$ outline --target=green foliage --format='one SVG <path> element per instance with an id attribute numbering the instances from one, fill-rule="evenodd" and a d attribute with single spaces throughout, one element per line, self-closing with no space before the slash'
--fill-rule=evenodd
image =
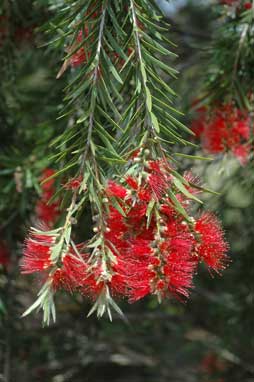
<path id="1" fill-rule="evenodd" d="M 254 18 L 253 9 L 244 10 L 243 5 L 233 17 L 229 10 L 218 22 L 218 27 L 213 37 L 213 42 L 208 51 L 210 59 L 205 91 L 205 96 L 208 102 L 229 101 L 233 100 L 238 104 L 241 109 L 245 109 L 251 111 L 253 110 L 253 98 L 252 94 L 254 73 L 253 74 L 254 56 L 252 47 L 253 45 L 253 32 Z"/>

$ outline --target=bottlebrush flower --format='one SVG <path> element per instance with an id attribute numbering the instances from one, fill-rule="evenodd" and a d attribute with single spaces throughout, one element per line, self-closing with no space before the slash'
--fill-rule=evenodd
<path id="1" fill-rule="evenodd" d="M 64 254 L 61 260 L 61 264 L 50 276 L 51 279 L 52 277 L 53 287 L 55 291 L 60 289 L 64 289 L 71 292 L 83 286 L 85 279 L 87 275 L 88 264 L 87 266 L 88 257 L 88 253 L 82 253 L 81 249 L 82 250 L 84 247 L 83 243 L 77 246 L 77 250 L 79 251 L 79 255 L 75 252 L 73 248 L 69 248 L 68 253 Z"/>
<path id="2" fill-rule="evenodd" d="M 188 289 L 192 287 L 192 279 L 196 265 L 191 258 L 188 252 L 182 253 L 175 253 L 170 250 L 159 251 L 152 247 L 152 240 L 137 239 L 132 241 L 131 245 L 119 263 L 117 267 L 118 272 L 121 272 L 126 283 L 130 302 L 134 302 L 144 297 L 149 294 L 156 294 L 163 298 L 172 295 L 179 298 L 181 296 L 188 297 Z"/>
<path id="3" fill-rule="evenodd" d="M 168 216 L 164 218 L 163 227 L 164 225 L 163 232 L 163 236 L 164 240 L 162 242 L 159 247 L 162 252 L 168 252 L 177 253 L 181 257 L 187 257 L 185 256 L 191 257 L 192 248 L 195 240 L 193 235 L 190 231 L 189 226 L 179 217 L 175 215 Z"/>
<path id="4" fill-rule="evenodd" d="M 21 273 L 25 274 L 29 274 L 37 272 L 41 272 L 48 269 L 54 265 L 51 259 L 51 250 L 54 245 L 55 241 L 55 237 L 50 235 L 42 234 L 34 230 L 31 230 L 29 237 L 26 239 L 24 248 L 23 257 L 21 261 Z"/>
<path id="5" fill-rule="evenodd" d="M 124 199 L 127 195 L 128 194 L 126 189 L 121 185 L 111 180 L 108 183 L 107 187 L 105 191 L 107 195 L 107 196 L 112 197 L 116 197 L 122 199 Z"/>
<path id="6" fill-rule="evenodd" d="M 97 279 L 96 274 L 92 273 L 95 270 L 90 270 L 92 271 L 88 272 L 85 278 L 82 286 L 80 290 L 80 291 L 84 296 L 89 298 L 94 301 L 96 300 L 102 291 L 104 287 L 104 283 L 102 282 L 97 282 Z"/>
<path id="7" fill-rule="evenodd" d="M 158 200 L 162 198 L 171 185 L 171 177 L 169 165 L 163 160 L 151 160 L 147 162 L 145 168 L 143 171 L 143 179 L 141 183 L 136 179 L 132 176 L 128 176 L 124 179 L 127 187 L 131 188 L 129 192 L 136 196 L 137 200 L 145 202 L 150 202 L 151 199 Z M 140 150 L 135 152 L 134 161 L 140 153 Z"/>
<path id="8" fill-rule="evenodd" d="M 217 218 L 213 214 L 209 213 L 204 213 L 200 218 L 196 220 L 195 226 L 195 230 L 199 237 L 198 241 L 195 247 L 195 253 L 199 259 L 203 261 L 208 267 L 218 273 L 225 269 L 229 261 L 228 257 L 226 254 L 228 250 L 228 245 L 224 238 L 224 234 L 222 230 L 221 226 Z"/>
<path id="9" fill-rule="evenodd" d="M 171 183 L 171 179 L 169 166 L 165 161 L 161 160 L 156 160 L 158 161 L 149 161 L 148 164 L 148 171 L 147 182 L 151 190 L 151 191 L 157 199 L 158 199 L 162 198 L 165 194 L 168 188 L 170 188 Z"/>
<path id="10" fill-rule="evenodd" d="M 184 297 L 188 297 L 190 288 L 192 287 L 192 280 L 196 266 L 192 258 L 192 250 L 194 241 L 194 237 L 190 230 L 189 226 L 178 216 L 175 215 L 164 217 L 163 242 L 158 246 L 164 258 L 164 273 L 166 277 L 168 290 L 174 295 L 179 298 Z"/>
<path id="11" fill-rule="evenodd" d="M 224 153 L 228 151 L 232 152 L 235 157 L 239 160 L 241 164 L 246 164 L 250 151 L 250 146 L 249 142 L 250 136 L 250 119 L 246 111 L 238 110 L 232 103 L 218 106 L 218 107 L 204 113 L 203 109 L 199 114 L 198 118 L 193 121 L 192 126 L 193 131 L 196 132 L 198 137 L 200 137 L 203 148 L 208 152 L 213 154 Z M 198 132 L 197 131 L 197 126 L 201 126 Z"/>
<path id="12" fill-rule="evenodd" d="M 121 213 L 112 206 L 110 206 L 109 209 L 109 213 L 106 220 L 107 230 L 105 233 L 105 239 L 109 241 L 110 242 L 114 243 L 118 242 L 118 240 L 123 238 L 123 236 L 127 233 L 129 229 L 125 221 L 125 219 Z"/>
<path id="13" fill-rule="evenodd" d="M 135 206 L 128 211 L 128 224 L 132 229 L 132 231 L 137 232 L 144 229 L 144 226 L 146 226 L 146 221 L 147 203 L 149 200 L 146 203 L 142 198 L 141 201 L 134 200 Z M 137 194 L 140 195 L 140 194 L 141 193 Z"/>
<path id="14" fill-rule="evenodd" d="M 89 256 L 87 252 L 84 252 L 84 244 L 77 245 L 75 250 L 71 247 L 65 248 L 64 254 L 60 253 L 58 259 L 51 260 L 54 253 L 54 247 L 56 244 L 56 236 L 33 230 L 31 230 L 29 237 L 26 239 L 24 248 L 23 257 L 21 261 L 21 273 L 25 274 L 40 273 L 45 276 L 45 271 L 49 272 L 46 278 L 52 280 L 52 286 L 55 291 L 62 288 L 67 290 L 70 292 L 83 286 L 84 280 L 87 276 L 88 265 L 87 264 Z"/>
<path id="15" fill-rule="evenodd" d="M 175 297 L 180 299 L 189 297 L 189 289 L 193 287 L 192 281 L 194 273 L 196 269 L 196 266 L 194 262 L 191 258 L 186 252 L 184 256 L 179 256 L 178 252 L 172 252 L 167 256 L 166 260 L 166 264 L 164 267 L 164 273 L 166 277 L 167 282 L 166 284 L 168 289 L 170 293 L 174 295 Z"/>
<path id="16" fill-rule="evenodd" d="M 151 292 L 151 288 L 150 283 L 155 273 L 149 269 L 150 262 L 152 257 L 152 249 L 150 246 L 151 241 L 143 239 L 133 239 L 128 247 L 122 254 L 118 260 L 117 269 L 118 273 L 122 275 L 127 287 L 128 294 L 130 302 L 134 302 L 142 298 Z"/>
<path id="17" fill-rule="evenodd" d="M 57 268 L 57 269 L 53 271 L 53 273 L 49 275 L 49 278 L 52 282 L 52 287 L 54 291 L 55 292 L 61 289 L 64 289 L 68 291 L 68 292 L 72 292 L 74 289 L 72 281 L 64 271 L 62 268 Z"/>
<path id="18" fill-rule="evenodd" d="M 126 184 L 132 189 L 134 190 L 138 190 L 138 184 L 137 180 L 130 176 L 127 176 L 125 179 Z"/>
<path id="19" fill-rule="evenodd" d="M 88 262 L 88 265 L 86 270 L 86 274 L 83 280 L 82 285 L 80 289 L 81 293 L 95 301 L 101 293 L 106 287 L 110 290 L 111 294 L 115 296 L 126 295 L 126 284 L 124 279 L 122 275 L 118 273 L 114 270 L 114 266 L 112 265 L 106 269 L 105 268 L 103 260 L 98 256 L 97 260 L 92 264 Z"/>

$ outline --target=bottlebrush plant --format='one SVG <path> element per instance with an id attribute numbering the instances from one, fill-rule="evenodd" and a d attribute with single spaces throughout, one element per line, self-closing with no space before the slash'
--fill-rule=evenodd
<path id="1" fill-rule="evenodd" d="M 61 200 L 61 213 L 54 224 L 46 219 L 31 230 L 25 242 L 21 270 L 25 274 L 36 273 L 41 275 L 43 285 L 34 304 L 24 314 L 42 308 L 44 323 L 49 323 L 51 318 L 55 319 L 54 297 L 59 288 L 71 293 L 79 292 L 94 303 L 89 313 L 96 311 L 99 318 L 105 313 L 112 319 L 111 308 L 123 314 L 114 299 L 122 297 L 134 302 L 150 294 L 158 296 L 159 301 L 167 297 L 175 297 L 183 301 L 188 297 L 199 262 L 204 262 L 210 270 L 220 273 L 228 263 L 227 246 L 220 223 L 215 216 L 208 212 L 193 214 L 193 203 L 203 204 L 198 195 L 204 190 L 199 181 L 190 173 L 180 174 L 177 170 L 178 154 L 173 151 L 175 144 L 186 146 L 191 144 L 182 133 L 193 133 L 178 120 L 179 113 L 173 105 L 176 94 L 167 82 L 176 77 L 177 71 L 164 62 L 163 58 L 172 60 L 176 55 L 167 48 L 173 44 L 167 38 L 168 25 L 164 21 L 155 3 L 142 0 L 117 1 L 77 0 L 59 6 L 58 16 L 51 24 L 60 35 L 52 41 L 56 48 L 63 47 L 67 53 L 57 74 L 58 78 L 69 75 L 70 81 L 66 88 L 65 106 L 61 116 L 69 119 L 66 130 L 53 141 L 57 152 L 53 159 L 60 169 L 42 182 L 43 195 L 49 191 L 47 186 L 54 177 L 61 177 L 62 186 L 52 203 Z M 75 242 L 75 228 L 82 214 L 89 211 L 94 235 L 80 243 Z M 44 205 L 40 205 L 36 213 L 43 218 Z"/>
<path id="2" fill-rule="evenodd" d="M 192 129 L 195 133 L 197 138 L 200 138 L 203 149 L 210 153 L 215 154 L 231 152 L 240 162 L 244 166 L 248 161 L 249 156 L 251 152 L 251 143 L 250 145 L 252 127 L 251 126 L 251 119 L 247 111 L 242 111 L 232 104 L 221 104 L 211 110 L 205 107 L 200 107 L 197 111 L 198 114 L 197 119 L 192 120 Z"/>
<path id="3" fill-rule="evenodd" d="M 191 128 L 201 141 L 203 149 L 210 153 L 214 154 L 231 152 L 239 160 L 242 165 L 246 165 L 250 161 L 253 156 L 253 115 L 254 105 L 253 84 L 254 86 L 252 69 L 254 64 L 252 51 L 254 24 L 254 7 L 253 3 L 244 1 L 220 1 L 224 6 L 219 6 L 220 16 L 223 15 L 222 24 L 213 37 L 212 45 L 209 52 L 210 55 L 209 70 L 205 75 L 206 79 L 199 101 L 194 101 L 194 108 L 197 113 L 196 117 L 193 119 Z"/>

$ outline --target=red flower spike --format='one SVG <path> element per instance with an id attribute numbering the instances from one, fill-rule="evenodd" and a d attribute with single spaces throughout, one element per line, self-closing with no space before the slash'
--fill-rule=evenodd
<path id="1" fill-rule="evenodd" d="M 138 188 L 138 183 L 133 177 L 129 176 L 125 178 L 125 181 L 128 186 L 134 190 L 137 190 Z"/>
<path id="2" fill-rule="evenodd" d="M 192 282 L 193 278 L 196 268 L 196 263 L 186 254 L 180 257 L 178 253 L 172 253 L 167 256 L 167 262 L 164 268 L 164 273 L 168 280 L 168 289 L 171 294 L 180 299 L 189 297 L 189 291 L 193 286 Z"/>
<path id="3" fill-rule="evenodd" d="M 116 197 L 122 199 L 124 199 L 127 195 L 128 194 L 126 189 L 121 185 L 120 185 L 115 182 L 111 180 L 108 183 L 107 187 L 105 191 L 107 195 L 107 196 L 112 197 Z"/>
<path id="4" fill-rule="evenodd" d="M 97 283 L 95 275 L 91 273 L 89 273 L 84 280 L 82 287 L 80 290 L 82 294 L 88 297 L 94 301 L 99 296 L 102 291 L 104 287 L 104 283 L 102 282 Z"/>
<path id="5" fill-rule="evenodd" d="M 115 268 L 118 273 L 122 276 L 125 281 L 127 287 L 129 299 L 130 302 L 134 302 L 144 297 L 145 295 L 150 293 L 150 281 L 155 273 L 149 269 L 149 266 L 152 253 L 152 250 L 150 246 L 150 241 L 142 239 L 136 239 L 131 241 L 129 246 L 126 250 L 122 252 L 118 259 L 118 262 Z"/>
<path id="6" fill-rule="evenodd" d="M 61 289 L 65 289 L 71 292 L 83 286 L 84 281 L 87 276 L 87 271 L 88 267 L 87 263 L 88 259 L 88 253 L 84 254 L 80 253 L 79 257 L 71 247 L 67 254 L 63 256 L 61 268 L 58 268 L 51 277 L 53 278 L 53 286 L 55 290 Z M 84 247 L 83 245 L 78 245 L 77 250 Z"/>
<path id="7" fill-rule="evenodd" d="M 208 267 L 218 273 L 226 268 L 229 261 L 228 257 L 226 253 L 228 249 L 228 244 L 226 243 L 222 229 L 218 220 L 213 214 L 209 213 L 204 213 L 196 222 L 195 226 L 195 230 L 199 237 L 199 241 L 196 245 L 195 252 L 199 259 L 203 261 Z"/>
<path id="8" fill-rule="evenodd" d="M 151 189 L 154 195 L 157 199 L 161 199 L 165 194 L 171 183 L 171 178 L 169 165 L 164 161 L 162 160 L 158 160 L 156 161 L 149 161 L 148 167 L 149 171 L 149 174 L 147 178 L 147 182 Z"/>
<path id="9" fill-rule="evenodd" d="M 233 104 L 219 105 L 216 109 L 212 110 L 210 114 L 206 114 L 202 111 L 196 121 L 193 121 L 193 124 L 202 122 L 203 128 L 199 135 L 204 149 L 208 152 L 214 154 L 224 153 L 230 151 L 238 158 L 241 164 L 246 164 L 248 159 L 250 148 L 248 141 L 250 138 L 250 120 L 247 112 L 239 110 Z"/>
<path id="10" fill-rule="evenodd" d="M 51 260 L 51 249 L 56 239 L 52 236 L 44 235 L 32 231 L 28 237 L 25 242 L 25 246 L 22 260 L 21 261 L 21 273 L 28 274 L 37 272 L 41 272 L 51 267 L 53 264 Z"/>
<path id="11" fill-rule="evenodd" d="M 125 223 L 124 220 L 123 216 L 116 209 L 111 206 L 110 207 L 110 212 L 106 223 L 109 230 L 109 232 L 105 232 L 105 238 L 111 242 L 113 242 L 113 243 L 124 235 L 128 230 L 128 228 Z"/>
<path id="12" fill-rule="evenodd" d="M 153 194 L 152 194 L 151 190 L 147 189 L 143 187 L 138 190 L 137 195 L 138 199 L 143 202 L 147 202 L 149 203 L 152 198 Z"/>
<path id="13" fill-rule="evenodd" d="M 167 188 L 167 184 L 164 178 L 164 177 L 159 174 L 157 174 L 153 173 L 148 175 L 147 181 L 154 195 L 157 199 L 161 199 L 166 192 Z"/>
<path id="14" fill-rule="evenodd" d="M 170 217 L 165 222 L 167 230 L 165 231 L 163 236 L 165 240 L 164 240 L 160 246 L 161 251 L 166 251 L 176 253 L 181 257 L 191 256 L 192 249 L 194 241 L 194 237 L 190 231 L 188 225 L 182 224 L 182 220 L 174 216 Z"/>
<path id="15" fill-rule="evenodd" d="M 72 292 L 73 289 L 73 285 L 71 281 L 62 268 L 57 268 L 51 276 L 48 277 L 51 279 L 52 279 L 52 286 L 54 291 L 56 292 L 57 290 L 64 289 L 70 291 L 68 292 Z"/>
<path id="16" fill-rule="evenodd" d="M 86 275 L 82 283 L 81 292 L 93 300 L 97 298 L 106 286 L 109 288 L 111 294 L 115 296 L 126 295 L 126 284 L 124 279 L 122 275 L 116 271 L 115 266 L 112 266 L 111 269 L 109 267 L 107 275 L 104 274 L 101 259 L 98 259 L 96 263 L 91 267 L 91 263 L 87 269 Z"/>

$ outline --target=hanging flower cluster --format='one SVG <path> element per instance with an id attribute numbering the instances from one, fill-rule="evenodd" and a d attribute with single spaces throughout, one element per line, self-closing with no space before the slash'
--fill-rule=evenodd
<path id="1" fill-rule="evenodd" d="M 54 290 L 61 288 L 71 291 L 78 289 L 82 294 L 96 301 L 97 306 L 105 303 L 103 299 L 113 296 L 126 297 L 130 302 L 134 302 L 150 294 L 157 296 L 159 300 L 172 296 L 182 300 L 188 297 L 193 284 L 192 280 L 199 262 L 204 262 L 210 270 L 221 273 L 229 262 L 226 253 L 228 248 L 219 222 L 213 214 L 206 212 L 196 218 L 190 217 L 192 200 L 198 200 L 196 196 L 200 189 L 198 181 L 190 173 L 186 173 L 180 182 L 175 172 L 165 159 L 153 160 L 148 158 L 149 150 L 140 150 L 133 159 L 133 163 L 125 177 L 118 182 L 109 180 L 103 196 L 103 217 L 94 228 L 95 236 L 90 242 L 75 246 L 72 241 L 67 247 L 62 242 L 60 229 L 44 233 L 33 229 L 25 243 L 24 255 L 21 266 L 23 273 L 46 272 Z"/>
<path id="2" fill-rule="evenodd" d="M 37 214 L 45 224 L 42 230 L 32 229 L 25 243 L 24 254 L 21 265 L 24 274 L 40 273 L 45 281 L 34 304 L 26 311 L 25 315 L 38 307 L 44 310 L 44 322 L 48 322 L 55 314 L 53 298 L 56 291 L 62 288 L 69 292 L 77 291 L 95 302 L 89 314 L 95 311 L 100 318 L 106 311 L 111 319 L 110 307 L 120 312 L 113 297 L 125 298 L 130 302 L 134 302 L 148 295 L 156 295 L 159 301 L 170 296 L 183 300 L 188 298 L 199 263 L 204 262 L 210 271 L 221 273 L 228 264 L 227 247 L 221 227 L 216 217 L 209 213 L 193 216 L 192 201 L 203 203 L 197 198 L 201 188 L 197 179 L 188 173 L 182 176 L 169 164 L 160 131 L 170 143 L 183 142 L 179 129 L 187 129 L 170 113 L 174 110 L 168 103 L 167 91 L 173 96 L 173 91 L 163 79 L 162 72 L 174 76 L 176 71 L 161 61 L 162 56 L 174 54 L 165 47 L 168 40 L 160 33 L 162 21 L 151 4 L 130 0 L 128 5 L 115 2 L 113 6 L 107 1 L 100 2 L 93 0 L 72 18 L 66 34 L 74 32 L 72 40 L 68 42 L 68 54 L 57 76 L 58 79 L 69 66 L 76 67 L 82 66 L 81 72 L 68 87 L 67 97 L 76 107 L 67 114 L 76 119 L 77 111 L 81 118 L 73 126 L 73 132 L 77 131 L 76 143 L 65 149 L 65 157 L 72 158 L 70 167 L 76 166 L 76 177 L 65 181 L 63 188 L 68 191 L 66 201 L 71 195 L 62 226 L 53 229 L 54 216 L 48 217 L 44 208 L 37 208 Z M 74 227 L 83 211 L 86 202 L 88 202 L 94 224 L 94 235 L 89 241 L 76 245 L 73 240 Z M 120 170 L 123 175 L 106 181 L 105 177 L 112 164 L 123 164 Z M 76 136 L 66 131 L 61 136 L 64 142 L 69 142 Z M 130 158 L 126 155 L 135 140 L 139 147 Z M 42 195 L 51 193 L 52 184 L 48 184 Z M 129 83 L 133 84 L 130 93 Z"/>
<path id="3" fill-rule="evenodd" d="M 251 148 L 250 142 L 251 127 L 250 129 L 251 123 L 248 113 L 237 108 L 232 103 L 228 103 L 209 110 L 204 107 L 197 109 L 198 117 L 192 121 L 192 129 L 196 135 L 196 137 L 200 139 L 204 150 L 205 150 L 209 153 L 216 154 L 228 152 L 232 152 L 235 157 L 239 160 L 242 165 L 247 163 Z"/>
<path id="4" fill-rule="evenodd" d="M 53 169 L 48 168 L 43 171 L 40 181 L 41 182 L 42 193 L 40 198 L 37 202 L 35 207 L 36 217 L 39 221 L 48 227 L 53 227 L 60 213 L 60 202 L 59 200 L 52 202 L 51 200 L 55 193 L 55 185 L 54 187 L 55 178 L 47 179 L 51 177 L 56 173 Z"/>

